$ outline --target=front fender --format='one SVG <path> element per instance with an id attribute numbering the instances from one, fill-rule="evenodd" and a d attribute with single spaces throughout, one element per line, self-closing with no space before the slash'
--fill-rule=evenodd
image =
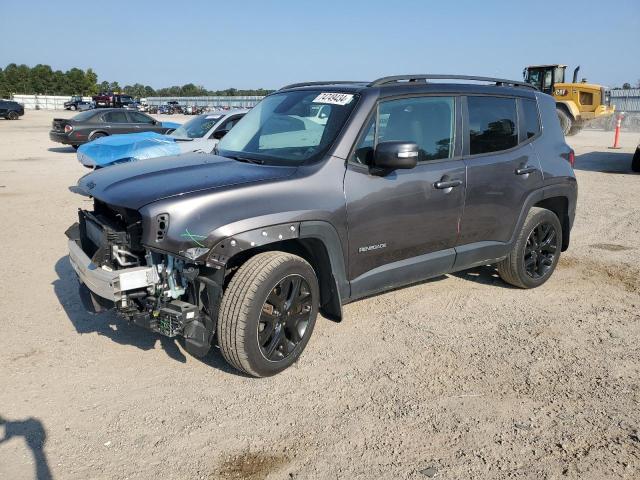
<path id="1" fill-rule="evenodd" d="M 328 221 L 301 221 L 265 226 L 227 236 L 217 243 L 210 251 L 206 258 L 207 267 L 225 268 L 235 256 L 244 253 L 268 249 L 270 244 L 286 242 L 276 248 L 290 249 L 292 244 L 305 254 L 314 267 L 320 285 L 321 295 L 321 313 L 326 317 L 339 322 L 342 317 L 342 304 L 348 302 L 351 295 L 350 284 L 347 279 L 343 246 L 339 234 Z"/>

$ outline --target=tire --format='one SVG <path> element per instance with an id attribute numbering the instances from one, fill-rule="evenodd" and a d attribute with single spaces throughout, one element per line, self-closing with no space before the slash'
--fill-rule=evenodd
<path id="1" fill-rule="evenodd" d="M 271 376 L 284 370 L 297 360 L 306 346 L 312 333 L 318 312 L 319 286 L 313 267 L 300 257 L 282 252 L 266 252 L 254 256 L 239 268 L 230 282 L 223 296 L 216 332 L 219 346 L 223 356 L 236 369 L 256 377 Z M 287 302 L 297 307 L 298 303 L 288 298 L 300 299 L 300 308 L 286 309 Z M 291 295 L 290 291 L 295 291 L 294 283 L 299 281 L 299 296 Z"/>
<path id="2" fill-rule="evenodd" d="M 497 265 L 500 277 L 506 282 L 517 287 L 528 289 L 538 287 L 547 281 L 555 269 L 559 260 L 562 243 L 562 229 L 560 221 L 555 213 L 543 208 L 533 207 L 528 213 L 521 231 L 518 236 L 510 254 Z M 541 233 L 546 225 L 552 227 L 555 233 L 554 240 L 546 246 L 543 245 L 546 238 Z M 525 261 L 533 268 L 534 272 L 528 271 Z M 540 246 L 542 251 L 527 253 L 531 249 L 535 251 Z M 533 265 L 529 264 L 533 258 Z M 539 236 L 543 236 L 541 242 Z M 540 271 L 535 272 L 539 267 Z"/>
<path id="3" fill-rule="evenodd" d="M 556 110 L 560 123 L 563 133 L 566 137 L 572 134 L 570 132 L 573 122 L 572 118 L 566 113 L 564 109 L 560 108 L 556 108 Z"/>
<path id="4" fill-rule="evenodd" d="M 79 145 L 71 145 L 74 150 L 77 150 L 79 147 Z"/>
<path id="5" fill-rule="evenodd" d="M 71 111 L 74 111 L 78 108 L 74 105 L 71 105 L 70 108 Z"/>
<path id="6" fill-rule="evenodd" d="M 7 119 L 12 120 L 17 120 L 19 117 L 18 113 L 14 111 L 9 111 L 6 116 Z"/>
<path id="7" fill-rule="evenodd" d="M 565 135 L 568 136 L 572 136 L 577 134 L 582 130 L 582 126 L 572 126 L 569 130 L 569 132 Z"/>
<path id="8" fill-rule="evenodd" d="M 640 145 L 636 150 L 632 160 L 631 168 L 633 172 L 640 172 Z"/>
<path id="9" fill-rule="evenodd" d="M 107 136 L 107 134 L 99 132 L 96 132 L 89 137 L 89 141 L 91 141 Z"/>

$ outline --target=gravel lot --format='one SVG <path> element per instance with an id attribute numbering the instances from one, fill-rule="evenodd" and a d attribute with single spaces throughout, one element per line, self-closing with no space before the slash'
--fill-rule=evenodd
<path id="1" fill-rule="evenodd" d="M 622 150 L 608 150 L 613 133 L 588 130 L 568 139 L 576 151 L 580 196 L 572 243 L 551 280 L 536 290 L 523 291 L 509 287 L 498 278 L 493 268 L 485 267 L 443 277 L 346 306 L 346 319 L 339 324 L 321 319 L 300 362 L 284 373 L 269 379 L 249 379 L 228 368 L 217 350 L 201 361 L 186 354 L 180 344 L 129 325 L 110 314 L 93 317 L 83 311 L 66 253 L 65 229 L 76 220 L 76 208 L 88 205 L 87 200 L 67 190 L 86 171 L 76 160 L 73 150 L 48 141 L 48 131 L 54 112 L 30 111 L 19 121 L 0 120 L 0 258 L 0 322 L 0 478 L 5 479 L 281 479 L 562 478 L 599 479 L 640 478 L 640 176 L 629 171 L 632 154 L 640 134 L 622 132 Z M 55 116 L 71 116 L 71 112 L 55 112 Z"/>

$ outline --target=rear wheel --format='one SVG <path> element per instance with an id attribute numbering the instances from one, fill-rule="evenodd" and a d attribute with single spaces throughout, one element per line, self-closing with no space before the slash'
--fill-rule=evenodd
<path id="1" fill-rule="evenodd" d="M 640 145 L 636 150 L 632 160 L 632 166 L 631 164 L 632 171 L 636 172 L 640 172 Z"/>
<path id="2" fill-rule="evenodd" d="M 234 367 L 252 376 L 261 377 L 273 375 L 284 370 L 297 360 L 306 346 L 313 331 L 318 311 L 319 288 L 314 269 L 301 257 L 282 252 L 266 252 L 253 257 L 240 267 L 230 282 L 223 296 L 217 327 L 217 340 L 224 358 Z"/>
<path id="3" fill-rule="evenodd" d="M 504 281 L 520 288 L 533 288 L 541 285 L 548 280 L 555 269 L 559 260 L 562 243 L 562 229 L 558 217 L 550 210 L 534 207 L 529 212 L 519 235 L 510 254 L 498 264 L 498 273 Z"/>
<path id="4" fill-rule="evenodd" d="M 71 145 L 74 150 L 77 150 L 79 146 L 80 145 Z"/>
<path id="5" fill-rule="evenodd" d="M 94 133 L 89 137 L 89 141 L 91 141 L 107 136 L 106 134 L 99 132 L 95 133 Z"/>
<path id="6" fill-rule="evenodd" d="M 561 108 L 556 109 L 560 123 L 563 133 L 566 137 L 572 134 L 570 132 L 573 125 L 573 120 L 565 110 Z"/>
<path id="7" fill-rule="evenodd" d="M 6 118 L 10 120 L 17 120 L 19 117 L 18 113 L 14 111 L 9 111 Z"/>

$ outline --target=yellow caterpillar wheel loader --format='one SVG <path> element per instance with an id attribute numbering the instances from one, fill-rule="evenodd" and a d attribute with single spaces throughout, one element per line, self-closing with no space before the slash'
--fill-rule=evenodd
<path id="1" fill-rule="evenodd" d="M 535 86 L 541 91 L 553 96 L 556 101 L 556 107 L 559 119 L 565 136 L 573 135 L 579 132 L 585 124 L 593 120 L 613 115 L 615 108 L 610 105 L 610 90 L 600 85 L 587 83 L 585 78 L 581 82 L 577 81 L 579 66 L 573 71 L 573 79 L 571 83 L 565 83 L 565 75 L 566 65 L 553 64 L 555 65 L 538 65 L 526 67 L 523 72 L 524 79 Z"/>

